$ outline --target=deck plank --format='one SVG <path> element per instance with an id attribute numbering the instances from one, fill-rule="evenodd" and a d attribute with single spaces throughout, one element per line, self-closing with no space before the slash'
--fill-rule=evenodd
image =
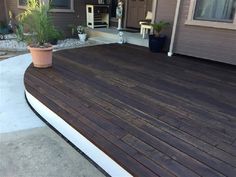
<path id="1" fill-rule="evenodd" d="M 122 45 L 112 44 L 60 51 L 54 53 L 54 63 L 53 68 L 45 69 L 37 69 L 30 66 L 25 73 L 25 87 L 35 97 L 56 113 L 128 171 L 135 176 L 205 176 L 209 177 L 226 176 L 233 177 L 236 173 L 236 152 L 235 148 L 236 134 L 236 71 L 234 66 L 226 65 L 178 56 L 171 60 L 162 54 L 153 54 L 145 48 L 132 45 Z"/>

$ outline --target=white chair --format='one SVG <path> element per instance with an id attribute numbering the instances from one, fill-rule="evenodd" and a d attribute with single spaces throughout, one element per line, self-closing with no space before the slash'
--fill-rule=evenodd
<path id="1" fill-rule="evenodd" d="M 153 29 L 151 25 L 152 16 L 153 16 L 152 12 L 150 11 L 148 11 L 146 16 L 145 19 L 146 20 L 141 20 L 139 23 L 141 27 L 140 28 L 140 34 L 141 34 L 144 39 L 145 37 L 148 33 L 149 29 L 151 32 Z"/>

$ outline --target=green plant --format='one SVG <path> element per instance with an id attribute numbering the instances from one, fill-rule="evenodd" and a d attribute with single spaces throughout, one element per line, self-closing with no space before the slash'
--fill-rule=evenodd
<path id="1" fill-rule="evenodd" d="M 151 24 L 153 28 L 153 29 L 156 33 L 156 35 L 158 38 L 161 34 L 162 30 L 170 25 L 170 23 L 164 21 L 160 21 L 157 23 Z"/>
<path id="2" fill-rule="evenodd" d="M 12 11 L 9 10 L 8 13 L 10 19 L 14 18 L 13 17 L 13 15 Z"/>
<path id="3" fill-rule="evenodd" d="M 30 34 L 24 37 L 24 39 L 30 46 L 35 47 L 47 47 L 51 36 L 49 35 L 52 35 L 52 31 L 55 33 L 56 29 L 52 23 L 51 17 L 49 15 L 50 5 L 49 7 L 48 3 L 43 3 L 42 1 L 34 0 L 28 0 L 27 2 L 27 6 L 25 11 L 18 15 L 19 22 L 22 23 L 23 27 L 27 26 L 26 27 L 30 30 L 29 31 Z"/>
<path id="4" fill-rule="evenodd" d="M 54 40 L 59 40 L 64 38 L 64 34 L 60 31 L 55 28 L 51 28 L 49 32 L 49 41 Z"/>
<path id="5" fill-rule="evenodd" d="M 20 23 L 19 22 L 16 28 L 16 31 L 15 31 L 17 38 L 18 41 L 23 41 L 24 39 L 24 29 L 22 24 Z"/>
<path id="6" fill-rule="evenodd" d="M 77 26 L 72 24 L 68 25 L 68 26 L 71 32 L 72 37 L 73 36 L 77 34 Z"/>
<path id="7" fill-rule="evenodd" d="M 80 25 L 78 26 L 77 27 L 77 33 L 80 34 L 85 34 L 85 27 L 81 25 Z"/>

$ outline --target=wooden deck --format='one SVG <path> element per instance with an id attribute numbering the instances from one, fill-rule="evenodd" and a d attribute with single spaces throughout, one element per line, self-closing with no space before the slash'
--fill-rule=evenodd
<path id="1" fill-rule="evenodd" d="M 169 58 L 162 54 L 155 54 L 148 51 L 148 49 L 131 45 L 124 45 L 111 44 L 54 52 L 54 63 L 53 68 L 45 69 L 37 69 L 30 66 L 25 73 L 25 86 L 27 91 L 52 110 L 130 173 L 135 176 L 188 177 L 202 176 L 207 177 L 227 176 L 236 177 L 236 67 L 232 66 L 179 56 Z"/>

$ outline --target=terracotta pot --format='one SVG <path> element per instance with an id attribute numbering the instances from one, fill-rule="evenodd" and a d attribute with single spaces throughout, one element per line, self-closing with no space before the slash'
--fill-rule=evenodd
<path id="1" fill-rule="evenodd" d="M 34 67 L 41 68 L 47 68 L 52 66 L 52 52 L 53 48 L 52 46 L 45 48 L 36 48 L 28 46 L 29 51 L 30 50 L 32 57 L 32 59 Z"/>

